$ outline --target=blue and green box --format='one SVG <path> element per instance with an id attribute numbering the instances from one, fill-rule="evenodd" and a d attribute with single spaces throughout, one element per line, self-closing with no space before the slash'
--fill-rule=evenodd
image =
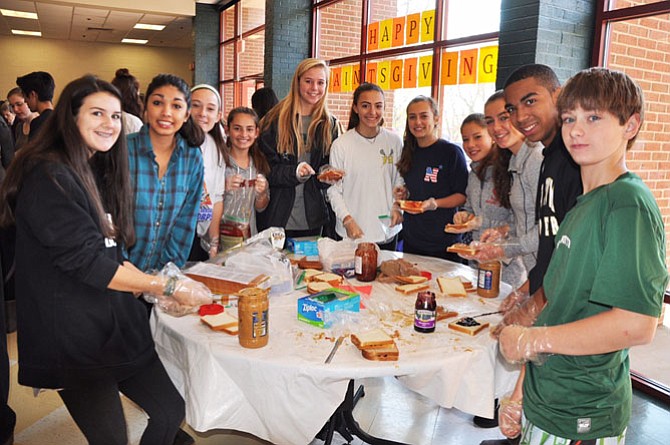
<path id="1" fill-rule="evenodd" d="M 325 328 L 329 327 L 332 323 L 333 314 L 339 311 L 360 312 L 360 295 L 356 293 L 346 291 L 334 288 L 332 288 L 313 295 L 309 295 L 298 299 L 298 319 L 302 321 L 318 327 Z"/>

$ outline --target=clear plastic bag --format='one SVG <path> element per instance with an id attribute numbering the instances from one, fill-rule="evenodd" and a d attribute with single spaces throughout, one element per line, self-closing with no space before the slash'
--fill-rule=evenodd
<path id="1" fill-rule="evenodd" d="M 203 304 L 209 304 L 214 300 L 211 292 L 205 285 L 190 278 L 183 274 L 174 263 L 170 262 L 165 265 L 163 269 L 155 274 L 156 277 L 160 282 L 173 281 L 173 288 L 170 296 L 145 293 L 143 295 L 144 300 L 157 306 L 166 313 L 173 316 L 178 317 L 194 312 Z"/>

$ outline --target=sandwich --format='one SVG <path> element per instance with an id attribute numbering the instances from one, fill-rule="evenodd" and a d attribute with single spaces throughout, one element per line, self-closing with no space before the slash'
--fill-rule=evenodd
<path id="1" fill-rule="evenodd" d="M 422 201 L 399 200 L 398 203 L 400 207 L 401 210 L 406 211 L 413 213 L 423 213 Z"/>
<path id="2" fill-rule="evenodd" d="M 467 296 L 466 290 L 460 278 L 454 277 L 438 277 L 436 280 L 441 293 L 451 296 L 458 297 L 463 297 Z"/>
<path id="3" fill-rule="evenodd" d="M 331 273 L 327 272 L 328 273 L 321 273 L 314 275 L 312 275 L 308 281 L 312 281 L 325 282 L 329 283 L 332 287 L 336 287 L 342 284 L 343 280 L 341 276 Z"/>
<path id="4" fill-rule="evenodd" d="M 399 352 L 393 338 L 380 329 L 373 330 L 357 334 L 351 334 L 350 338 L 352 343 L 360 349 L 364 358 L 377 361 L 397 361 L 399 357 Z"/>
<path id="5" fill-rule="evenodd" d="M 304 257 L 296 262 L 300 269 L 308 270 L 309 269 L 319 271 L 323 270 L 323 266 L 317 257 Z"/>
<path id="6" fill-rule="evenodd" d="M 468 214 L 468 218 L 464 221 L 460 223 L 448 223 L 445 227 L 445 232 L 450 233 L 459 233 L 463 231 L 469 230 L 471 227 L 471 222 L 474 220 L 475 216 L 474 214 Z"/>
<path id="7" fill-rule="evenodd" d="M 402 283 L 407 284 L 415 284 L 422 283 L 428 281 L 428 278 L 423 276 L 417 275 L 410 275 L 408 276 L 395 276 L 396 280 Z"/>
<path id="8" fill-rule="evenodd" d="M 332 183 L 342 179 L 344 175 L 344 171 L 339 169 L 329 168 L 318 174 L 317 179 L 322 182 L 328 183 Z"/>
<path id="9" fill-rule="evenodd" d="M 473 336 L 489 326 L 489 322 L 480 322 L 470 317 L 465 317 L 456 321 L 448 323 L 448 327 L 453 330 Z"/>
<path id="10" fill-rule="evenodd" d="M 238 319 L 232 316 L 225 312 L 214 315 L 205 315 L 200 317 L 201 321 L 207 325 L 213 330 L 218 331 L 222 331 L 228 334 L 233 335 L 237 335 L 239 328 Z"/>
<path id="11" fill-rule="evenodd" d="M 430 285 L 426 282 L 421 283 L 406 284 L 395 286 L 395 290 L 404 294 L 409 294 L 429 289 Z"/>
<path id="12" fill-rule="evenodd" d="M 307 284 L 307 292 L 310 294 L 314 294 L 322 292 L 332 288 L 331 284 L 327 282 L 316 281 L 312 281 Z"/>
<path id="13" fill-rule="evenodd" d="M 446 248 L 447 252 L 466 255 L 469 256 L 473 256 L 477 253 L 477 249 L 473 246 L 468 245 L 463 243 L 456 243 Z"/>

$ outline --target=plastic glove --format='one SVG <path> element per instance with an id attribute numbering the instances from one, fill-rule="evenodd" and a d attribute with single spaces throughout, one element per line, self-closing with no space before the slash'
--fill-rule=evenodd
<path id="1" fill-rule="evenodd" d="M 437 203 L 435 199 L 435 198 L 432 197 L 422 202 L 422 209 L 425 211 L 433 211 L 437 209 L 438 207 Z"/>
<path id="2" fill-rule="evenodd" d="M 403 200 L 407 200 L 409 197 L 409 192 L 407 188 L 403 185 L 399 185 L 401 186 L 395 186 L 393 189 L 393 196 L 395 201 Z"/>
<path id="3" fill-rule="evenodd" d="M 546 357 L 545 353 L 551 351 L 551 345 L 549 340 L 547 327 L 528 327 L 513 325 L 504 328 L 500 334 L 499 341 L 500 350 L 504 358 L 511 363 L 519 363 L 527 361 L 532 361 L 539 364 L 543 363 Z"/>
<path id="4" fill-rule="evenodd" d="M 512 292 L 503 300 L 499 306 L 499 310 L 504 314 L 505 314 L 511 310 L 516 306 L 521 304 L 525 301 L 530 297 L 529 293 L 527 291 L 523 291 L 519 289 L 517 289 Z"/>
<path id="5" fill-rule="evenodd" d="M 196 281 L 184 276 L 184 278 L 177 281 L 174 292 L 172 296 L 179 303 L 186 306 L 198 307 L 204 304 L 210 304 L 213 300 L 212 294 L 209 288 L 201 282 Z"/>
<path id="6" fill-rule="evenodd" d="M 147 293 L 143 294 L 143 298 L 148 302 L 158 305 L 162 310 L 171 315 L 176 316 L 181 316 L 195 311 L 200 305 L 211 303 L 213 299 L 211 291 L 203 284 L 195 281 L 185 276 L 174 263 L 169 262 L 164 267 L 154 278 L 149 285 L 153 288 L 161 288 L 163 295 L 156 295 Z"/>
<path id="7" fill-rule="evenodd" d="M 543 289 L 540 289 L 532 296 L 522 301 L 507 312 L 504 316 L 502 321 L 490 331 L 490 335 L 494 338 L 498 338 L 502 330 L 507 326 L 513 325 L 526 326 L 532 326 L 537 317 L 544 307 L 546 303 L 546 299 L 544 297 Z"/>
<path id="8" fill-rule="evenodd" d="M 505 254 L 503 246 L 493 244 L 483 243 L 480 242 L 478 251 L 473 255 L 473 258 L 479 261 L 487 261 L 500 260 L 505 258 Z"/>
<path id="9" fill-rule="evenodd" d="M 315 170 L 306 162 L 300 162 L 296 169 L 296 175 L 297 179 L 301 182 L 305 182 L 309 177 L 315 174 Z"/>
<path id="10" fill-rule="evenodd" d="M 349 215 L 343 219 L 343 224 L 347 233 L 347 237 L 351 239 L 357 239 L 363 237 L 364 233 L 360 227 L 359 227 L 354 218 Z"/>
<path id="11" fill-rule="evenodd" d="M 453 220 L 454 224 L 463 224 L 469 221 L 473 216 L 472 214 L 466 211 L 459 211 L 454 214 Z"/>
<path id="12" fill-rule="evenodd" d="M 521 432 L 521 419 L 523 407 L 522 400 L 513 400 L 509 397 L 505 397 L 500 400 L 500 405 L 498 413 L 499 423 L 499 427 L 503 435 L 510 439 L 516 438 Z"/>
<path id="13" fill-rule="evenodd" d="M 261 174 L 257 174 L 256 179 L 256 181 L 254 187 L 255 193 L 257 197 L 264 194 L 268 191 L 268 182 L 265 176 Z"/>
<path id="14" fill-rule="evenodd" d="M 494 243 L 507 238 L 510 229 L 509 225 L 504 225 L 495 227 L 484 230 L 480 236 L 480 241 L 484 243 Z"/>
<path id="15" fill-rule="evenodd" d="M 209 258 L 213 258 L 214 257 L 218 254 L 219 242 L 219 237 L 214 237 L 216 238 L 212 238 L 209 244 L 209 247 L 208 252 Z"/>

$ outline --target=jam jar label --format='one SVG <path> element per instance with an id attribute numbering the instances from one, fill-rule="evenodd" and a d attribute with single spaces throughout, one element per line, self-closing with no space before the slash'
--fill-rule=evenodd
<path id="1" fill-rule="evenodd" d="M 415 319 L 414 323 L 416 327 L 427 329 L 434 328 L 436 321 L 436 315 L 435 311 L 428 310 L 424 309 L 416 309 L 415 312 Z"/>

